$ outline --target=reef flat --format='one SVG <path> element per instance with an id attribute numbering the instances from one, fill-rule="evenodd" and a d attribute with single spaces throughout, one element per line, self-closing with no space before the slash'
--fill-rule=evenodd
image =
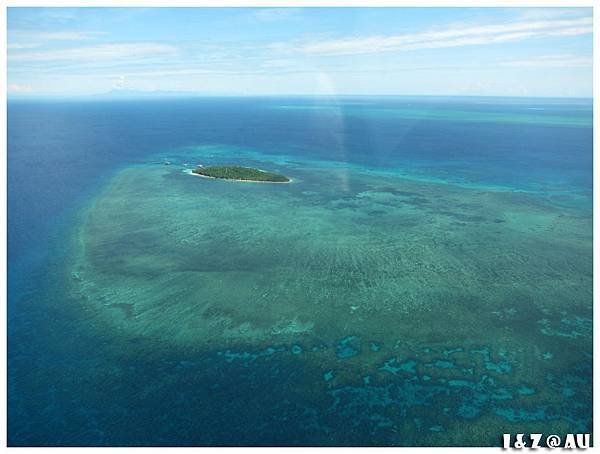
<path id="1" fill-rule="evenodd" d="M 348 428 L 346 441 L 353 442 L 352 426 L 367 427 L 381 444 L 496 445 L 501 432 L 579 432 L 589 430 L 592 415 L 586 411 L 592 395 L 585 378 L 591 374 L 592 250 L 591 218 L 584 211 L 559 205 L 540 195 L 427 182 L 350 167 L 327 167 L 311 161 L 287 165 L 301 183 L 276 188 L 271 185 L 200 185 L 185 176 L 180 165 L 127 168 L 119 172 L 87 210 L 69 268 L 72 294 L 92 311 L 97 323 L 121 337 L 152 339 L 175 350 L 209 353 L 241 367 L 285 358 L 303 365 L 305 378 L 294 386 L 315 423 L 315 441 L 341 423 Z"/>

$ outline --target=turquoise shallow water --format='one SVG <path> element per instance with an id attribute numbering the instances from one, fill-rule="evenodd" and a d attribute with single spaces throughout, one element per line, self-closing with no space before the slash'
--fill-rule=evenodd
<path id="1" fill-rule="evenodd" d="M 374 146 L 372 160 L 340 145 L 345 160 L 331 153 L 298 152 L 299 142 L 287 142 L 277 150 L 275 132 L 260 147 L 217 141 L 159 145 L 112 170 L 80 201 L 57 243 L 63 254 L 30 276 L 37 288 L 13 287 L 11 321 L 11 350 L 9 425 L 12 444 L 241 445 L 499 445 L 502 433 L 531 432 L 558 433 L 591 431 L 592 303 L 592 253 L 591 202 L 585 176 L 585 153 L 581 165 L 553 180 L 553 166 L 562 160 L 559 150 L 520 180 L 511 168 L 486 177 L 490 147 L 470 157 L 444 135 L 439 167 L 426 156 L 411 159 L 409 151 L 383 165 L 383 154 L 396 146 Z M 204 179 L 188 174 L 196 164 L 243 164 L 284 173 L 294 180 L 289 184 L 255 184 Z M 378 118 L 362 115 L 363 124 L 393 136 Z M 587 135 L 585 128 L 565 125 L 561 135 Z M 452 126 L 432 123 L 430 136 Z M 504 160 L 524 160 L 523 155 L 504 156 Z M 537 128 L 525 122 L 512 129 Z M 541 153 L 532 138 L 531 154 Z M 457 169 L 449 179 L 444 177 L 453 165 Z"/>

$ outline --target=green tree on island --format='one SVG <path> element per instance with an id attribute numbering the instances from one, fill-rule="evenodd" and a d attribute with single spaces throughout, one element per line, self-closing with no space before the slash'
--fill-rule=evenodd
<path id="1" fill-rule="evenodd" d="M 191 172 L 203 176 L 221 179 L 267 182 L 277 182 L 281 183 L 291 181 L 288 177 L 278 173 L 265 171 L 253 168 L 238 166 L 211 166 L 207 167 L 198 167 Z"/>

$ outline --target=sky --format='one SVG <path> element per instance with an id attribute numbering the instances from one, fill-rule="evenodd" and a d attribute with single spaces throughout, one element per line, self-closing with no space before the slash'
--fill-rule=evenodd
<path id="1" fill-rule="evenodd" d="M 7 12 L 7 75 L 9 96 L 28 95 L 77 96 L 107 93 L 126 94 L 134 91 L 194 93 L 200 95 L 430 95 L 592 97 L 592 8 L 584 8 L 151 8 L 12 8 Z"/>

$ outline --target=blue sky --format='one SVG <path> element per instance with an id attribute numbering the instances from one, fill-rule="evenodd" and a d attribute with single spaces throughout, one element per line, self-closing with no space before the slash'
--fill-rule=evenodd
<path id="1" fill-rule="evenodd" d="M 8 8 L 8 95 L 85 95 L 115 91 L 179 91 L 210 95 L 343 94 L 542 96 L 592 96 L 592 8 Z"/>

